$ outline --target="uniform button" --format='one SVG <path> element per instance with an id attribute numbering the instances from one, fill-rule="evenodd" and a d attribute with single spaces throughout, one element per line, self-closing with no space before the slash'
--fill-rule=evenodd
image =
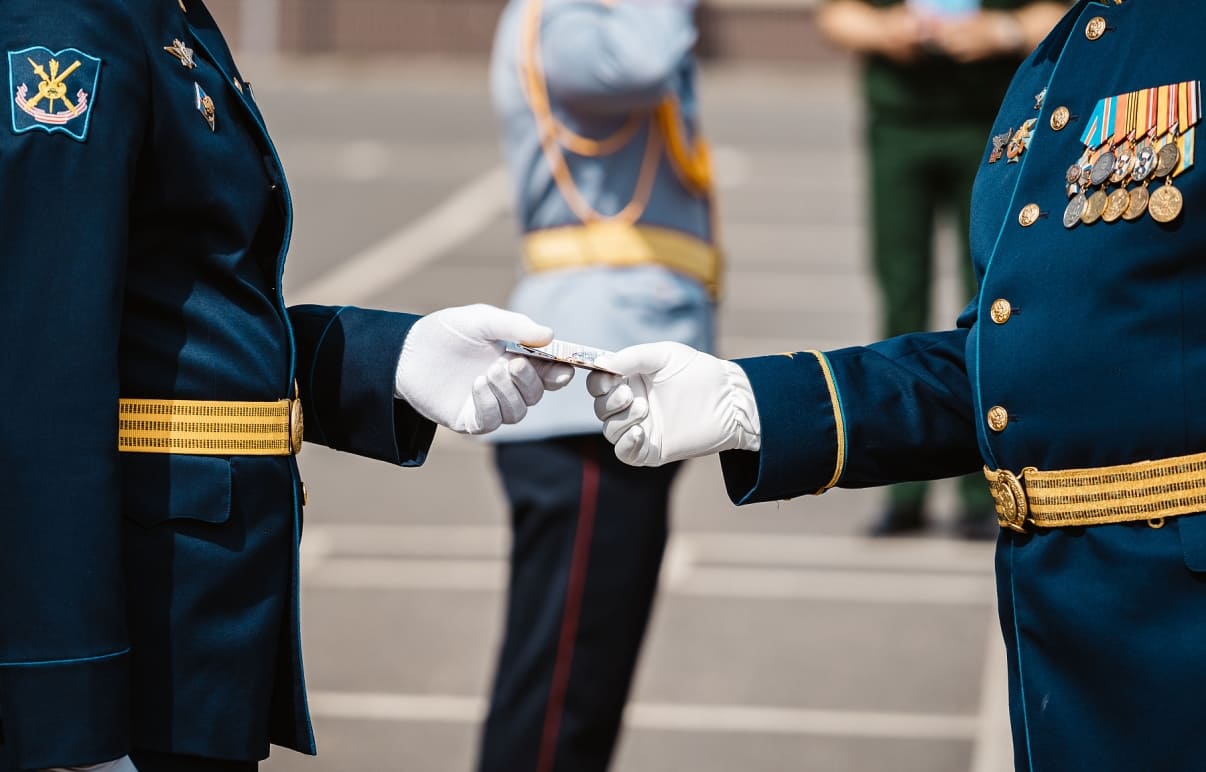
<path id="1" fill-rule="evenodd" d="M 1003 432 L 1009 421 L 1009 416 L 1007 410 L 1003 407 L 998 405 L 991 408 L 987 414 L 987 422 L 990 429 L 995 432 Z"/>
<path id="2" fill-rule="evenodd" d="M 1040 216 L 1040 209 L 1038 205 L 1034 203 L 1030 203 L 1023 207 L 1019 214 L 1018 220 L 1022 227 L 1028 227 L 1034 224 Z"/>
<path id="3" fill-rule="evenodd" d="M 1085 29 L 1085 34 L 1088 40 L 1095 41 L 1102 37 L 1106 29 L 1107 23 L 1104 17 L 1098 16 L 1091 19 L 1088 23 Z"/>
<path id="4" fill-rule="evenodd" d="M 999 325 L 1005 324 L 1010 318 L 1012 314 L 1012 307 L 1008 300 L 1002 298 L 994 301 L 991 306 L 990 311 L 990 315 L 993 322 Z"/>
<path id="5" fill-rule="evenodd" d="M 235 87 L 241 94 L 244 93 L 244 88 L 243 84 L 240 79 L 236 76 L 232 77 L 232 82 Z"/>
<path id="6" fill-rule="evenodd" d="M 307 487 L 303 481 L 301 485 L 302 491 L 302 506 L 304 507 L 308 505 L 308 491 Z"/>
<path id="7" fill-rule="evenodd" d="M 1069 109 L 1065 106 L 1059 106 L 1052 114 L 1050 120 L 1050 125 L 1053 130 L 1059 131 L 1066 127 L 1071 117 Z"/>

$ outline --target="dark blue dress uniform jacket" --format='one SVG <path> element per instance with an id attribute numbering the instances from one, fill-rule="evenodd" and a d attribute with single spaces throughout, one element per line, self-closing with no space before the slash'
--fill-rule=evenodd
<path id="1" fill-rule="evenodd" d="M 292 214 L 285 179 L 260 113 L 213 21 L 199 0 L 3 0 L 0 4 L 0 55 L 9 54 L 0 129 L 0 523 L 0 769 L 23 769 L 76 764 L 121 756 L 131 747 L 239 760 L 263 759 L 270 742 L 313 753 L 302 675 L 297 605 L 300 484 L 294 458 L 118 454 L 118 397 L 267 401 L 291 397 L 295 378 L 302 394 L 309 441 L 403 465 L 422 463 L 435 427 L 393 396 L 393 368 L 414 316 L 347 308 L 286 307 L 279 291 Z M 66 101 L 33 100 L 51 57 L 66 71 Z M 195 51 L 195 69 L 164 50 L 176 39 Z M 197 104 L 203 93 L 215 103 L 213 130 Z"/>
<path id="2" fill-rule="evenodd" d="M 971 245 L 981 291 L 951 331 L 908 335 L 863 347 L 742 360 L 755 392 L 764 436 L 759 454 L 731 452 L 723 459 L 729 495 L 737 502 L 776 500 L 820 491 L 830 486 L 857 487 L 975 472 L 978 468 L 1060 470 L 1121 464 L 1206 451 L 1206 172 L 1202 159 L 1175 180 L 1186 208 L 1175 222 L 1163 225 L 1150 218 L 1064 228 L 1065 172 L 1082 154 L 1081 133 L 1098 100 L 1150 87 L 1206 79 L 1206 6 L 1196 0 L 1127 0 L 1123 4 L 1080 1 L 1017 72 L 992 132 L 995 136 L 1036 117 L 1032 142 L 1016 163 L 989 163 L 989 141 L 973 195 Z M 1175 517 L 1158 531 L 1144 523 L 1032 530 L 1027 535 L 1004 531 L 998 544 L 997 568 L 1001 622 L 1008 650 L 1015 757 L 1018 770 L 1133 770 L 1182 772 L 1206 767 L 1206 514 Z M 994 323 L 988 311 L 996 299 L 1008 300 L 1014 312 L 1005 323 Z M 985 419 L 993 405 L 1006 408 L 1010 420 L 998 432 Z M 1072 122 L 1060 132 L 1051 128 L 1050 117 L 1060 105 L 1069 108 Z M 1023 227 L 1018 215 L 1031 202 L 1039 206 L 1038 221 Z M 1098 15 L 1106 21 L 1105 33 L 1093 41 L 1085 30 Z"/>

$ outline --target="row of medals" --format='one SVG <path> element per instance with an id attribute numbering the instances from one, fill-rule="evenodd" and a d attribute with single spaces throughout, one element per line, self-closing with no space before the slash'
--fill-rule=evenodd
<path id="1" fill-rule="evenodd" d="M 1158 148 L 1148 139 L 1135 146 L 1128 144 L 1117 149 L 1107 149 L 1091 164 L 1074 163 L 1067 171 L 1065 178 L 1067 194 L 1071 199 L 1064 212 L 1063 223 L 1067 229 L 1082 223 L 1089 225 L 1101 220 L 1110 223 L 1121 219 L 1132 221 L 1141 218 L 1146 211 L 1156 222 L 1166 223 L 1176 219 L 1182 210 L 1183 200 L 1181 193 L 1171 182 L 1171 176 L 1182 160 L 1178 145 L 1171 139 Z M 1164 184 L 1149 193 L 1149 182 L 1163 178 Z M 1106 183 L 1119 184 L 1120 188 L 1107 192 Z M 1127 185 L 1132 183 L 1140 186 L 1127 191 Z M 1085 191 L 1099 187 L 1090 194 Z"/>

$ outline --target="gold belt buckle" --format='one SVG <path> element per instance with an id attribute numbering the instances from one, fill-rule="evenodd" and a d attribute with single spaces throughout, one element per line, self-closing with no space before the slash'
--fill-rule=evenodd
<path id="1" fill-rule="evenodd" d="M 1020 533 L 1025 533 L 1025 526 L 1028 515 L 1028 504 L 1025 491 L 1020 479 L 1007 469 L 993 471 L 985 467 L 984 474 L 988 481 L 991 494 L 993 498 L 998 519 L 1000 525 Z"/>
<path id="2" fill-rule="evenodd" d="M 298 385 L 296 379 L 293 383 L 294 389 L 294 397 L 290 400 L 289 421 L 289 441 L 291 454 L 296 455 L 300 453 L 302 449 L 304 432 L 304 423 L 302 405 L 300 398 Z"/>

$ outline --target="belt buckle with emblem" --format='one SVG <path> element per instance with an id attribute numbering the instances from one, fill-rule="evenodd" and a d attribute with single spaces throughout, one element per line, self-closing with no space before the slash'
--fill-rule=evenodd
<path id="1" fill-rule="evenodd" d="M 986 467 L 984 471 L 994 503 L 999 525 L 1021 533 L 1025 533 L 1025 526 L 1028 515 L 1028 505 L 1025 491 L 1020 478 L 1006 469 L 993 471 Z"/>

